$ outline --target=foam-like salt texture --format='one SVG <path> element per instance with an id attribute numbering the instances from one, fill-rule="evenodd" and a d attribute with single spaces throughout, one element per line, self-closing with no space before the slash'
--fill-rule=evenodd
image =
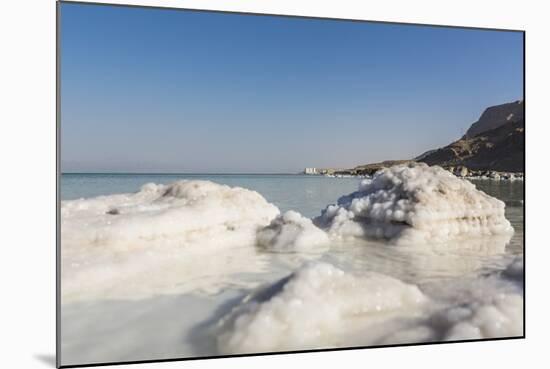
<path id="1" fill-rule="evenodd" d="M 416 163 L 395 166 L 378 171 L 372 179 L 362 181 L 358 191 L 339 199 L 337 205 L 329 205 L 314 222 L 334 236 L 345 237 L 351 236 L 381 238 L 404 243 L 427 242 L 442 242 L 453 238 L 471 236 L 487 236 L 513 233 L 513 229 L 504 215 L 505 206 L 503 202 L 480 191 L 471 182 L 457 177 L 438 166 L 429 166 L 423 163 Z"/>
<path id="2" fill-rule="evenodd" d="M 512 261 L 502 273 L 497 273 L 478 280 L 467 289 L 462 301 L 458 300 L 455 304 L 433 315 L 430 320 L 431 325 L 440 331 L 439 337 L 443 340 L 456 340 L 507 337 L 515 337 L 523 335 L 523 258 L 520 257 Z M 460 293 L 452 293 L 459 296 Z"/>
<path id="3" fill-rule="evenodd" d="M 61 202 L 62 297 L 64 302 L 75 299 L 117 297 L 128 298 L 171 290 L 178 291 L 191 280 L 207 280 L 216 274 L 222 279 L 228 272 L 251 271 L 255 264 L 250 260 L 256 260 L 253 247 L 258 229 L 267 225 L 280 211 L 256 192 L 241 188 L 222 185 L 207 181 L 180 181 L 169 185 L 146 184 L 137 193 L 106 196 Z"/>
<path id="4" fill-rule="evenodd" d="M 347 273 L 327 263 L 313 263 L 299 269 L 289 276 L 256 295 L 252 295 L 220 322 L 220 332 L 218 336 L 218 345 L 221 352 L 228 353 L 261 352 L 340 346 L 347 343 L 353 344 L 353 338 L 349 343 L 350 334 L 359 326 L 364 330 L 371 326 L 374 335 L 378 332 L 376 326 L 402 314 L 411 315 L 428 300 L 416 286 L 406 284 L 394 278 L 374 273 L 358 276 Z"/>
<path id="5" fill-rule="evenodd" d="M 450 281 L 440 281 L 435 284 L 435 288 L 424 288 L 423 292 L 432 297 L 435 301 L 425 313 L 426 319 L 387 337 L 385 343 L 418 342 L 420 337 L 416 336 L 413 341 L 404 341 L 403 338 L 412 337 L 418 332 L 429 332 L 425 335 L 429 341 L 482 339 L 504 337 L 517 337 L 523 335 L 523 262 L 521 257 L 512 262 L 501 272 L 494 272 L 488 275 L 472 279 L 454 279 Z"/>
<path id="6" fill-rule="evenodd" d="M 259 230 L 257 234 L 257 241 L 259 245 L 273 251 L 305 251 L 322 247 L 327 246 L 329 241 L 327 234 L 315 226 L 311 220 L 294 211 L 288 211 L 273 220 L 268 226 Z"/>
<path id="7" fill-rule="evenodd" d="M 419 319 L 411 324 L 405 325 L 398 330 L 391 332 L 378 343 L 385 344 L 397 344 L 436 341 L 449 341 L 512 337 L 517 337 L 523 335 L 523 298 L 521 294 L 513 293 L 498 293 L 489 299 L 477 300 L 454 305 L 434 313 L 426 310 L 427 319 L 424 323 Z"/>
<path id="8" fill-rule="evenodd" d="M 475 339 L 505 337 L 515 337 L 523 335 L 523 297 L 517 294 L 497 295 L 492 302 L 486 303 L 479 303 L 475 302 L 465 307 L 464 306 L 451 309 L 446 312 L 448 318 L 457 320 L 444 337 L 445 340 L 454 340 Z"/>
<path id="9" fill-rule="evenodd" d="M 516 283 L 523 275 L 523 262 L 517 258 L 501 272 L 496 272 L 484 277 L 447 280 L 443 279 L 421 286 L 408 284 L 393 277 L 377 273 L 356 274 L 343 271 L 330 264 L 322 262 L 306 264 L 287 277 L 256 293 L 250 295 L 218 323 L 218 348 L 220 353 L 246 353 L 338 347 L 409 343 L 521 336 L 523 332 L 523 283 Z"/>

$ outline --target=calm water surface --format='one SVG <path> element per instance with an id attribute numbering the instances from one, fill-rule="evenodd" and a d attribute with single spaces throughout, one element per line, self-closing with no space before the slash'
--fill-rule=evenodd
<path id="1" fill-rule="evenodd" d="M 232 175 L 218 174 L 214 175 L 192 174 L 164 174 L 160 175 L 142 174 L 63 174 L 61 181 L 61 199 L 64 200 L 139 191 L 140 187 L 149 182 L 166 184 L 180 180 L 207 180 L 226 185 L 243 187 L 259 192 L 270 202 L 276 205 L 282 211 L 295 210 L 309 217 L 317 215 L 328 204 L 333 202 L 342 195 L 356 190 L 360 179 L 356 178 L 334 178 L 319 176 L 295 175 Z"/>

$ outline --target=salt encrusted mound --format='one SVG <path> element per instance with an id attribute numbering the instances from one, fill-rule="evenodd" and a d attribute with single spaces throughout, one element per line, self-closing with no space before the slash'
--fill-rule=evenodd
<path id="1" fill-rule="evenodd" d="M 219 323 L 218 347 L 221 352 L 228 353 L 262 352 L 336 346 L 341 345 L 345 335 L 349 335 L 350 331 L 357 328 L 357 321 L 363 332 L 370 325 L 381 324 L 400 314 L 414 315 L 414 311 L 428 300 L 416 286 L 406 284 L 394 278 L 374 273 L 358 276 L 347 273 L 327 263 L 315 263 L 306 265 L 257 295 L 252 295 L 239 305 L 225 318 Z"/>
<path id="2" fill-rule="evenodd" d="M 457 340 L 508 337 L 514 337 L 523 335 L 523 297 L 518 294 L 499 294 L 491 302 L 485 303 L 474 302 L 466 306 L 457 307 L 446 311 L 446 318 L 450 320 L 453 324 L 444 337 L 445 340 Z"/>
<path id="3" fill-rule="evenodd" d="M 523 292 L 523 261 L 520 256 L 512 262 L 501 272 L 496 272 L 473 279 L 455 279 L 432 284 L 430 288 L 424 288 L 423 292 L 432 298 L 431 302 L 427 308 L 422 314 L 423 318 L 410 322 L 386 336 L 380 343 L 385 344 L 410 343 L 432 341 L 446 341 L 480 339 L 506 337 L 517 337 L 523 335 Z"/>
<path id="4" fill-rule="evenodd" d="M 307 264 L 289 276 L 256 293 L 249 296 L 218 323 L 218 350 L 222 353 L 241 353 L 278 351 L 304 349 L 426 342 L 521 336 L 523 332 L 523 286 L 510 279 L 508 274 L 522 275 L 521 264 L 517 259 L 502 272 L 498 272 L 479 278 L 437 282 L 424 285 L 422 291 L 416 286 L 405 283 L 395 278 L 375 273 L 352 274 L 325 263 Z"/>
<path id="5" fill-rule="evenodd" d="M 293 211 L 288 211 L 273 220 L 269 225 L 259 230 L 257 234 L 257 244 L 273 251 L 303 251 L 311 249 L 316 249 L 322 246 L 327 246 L 329 241 L 327 234 L 315 226 L 309 218 L 306 218 L 297 212 Z"/>
<path id="6" fill-rule="evenodd" d="M 182 246 L 197 239 L 212 240 L 217 235 L 233 239 L 232 235 L 238 234 L 249 239 L 253 238 L 258 227 L 266 226 L 280 212 L 275 206 L 269 203 L 257 192 L 237 187 L 231 187 L 207 181 L 187 181 L 183 180 L 169 185 L 146 184 L 138 193 L 103 196 L 87 199 L 63 201 L 61 207 L 63 249 L 93 245 L 122 248 L 132 248 L 155 241 L 159 243 L 176 243 Z M 222 240 L 227 244 L 227 238 Z"/>
<path id="7" fill-rule="evenodd" d="M 466 297 L 467 302 L 453 305 L 431 317 L 430 322 L 439 333 L 438 337 L 443 340 L 455 340 L 489 338 L 506 337 L 515 337 L 523 335 L 523 306 L 524 302 L 523 295 L 524 291 L 523 280 L 523 257 L 517 257 L 510 263 L 502 273 L 496 273 L 479 280 L 469 288 L 469 293 Z"/>
<path id="8" fill-rule="evenodd" d="M 62 280 L 64 301 L 95 298 L 131 298 L 169 291 L 179 293 L 184 288 L 199 288 L 200 281 L 204 281 L 205 285 L 213 285 L 213 277 L 222 280 L 232 273 L 252 271 L 257 230 L 267 225 L 279 214 L 279 210 L 255 191 L 208 182 L 210 181 L 178 181 L 168 185 L 146 184 L 137 193 L 102 196 L 94 198 L 65 201 L 61 203 Z M 193 285 L 174 281 L 198 281 Z"/>
<path id="9" fill-rule="evenodd" d="M 521 294 L 515 293 L 505 293 L 495 290 L 495 296 L 490 299 L 480 299 L 457 305 L 450 306 L 429 316 L 425 323 L 421 323 L 423 319 L 418 319 L 400 327 L 400 329 L 391 332 L 380 341 L 381 344 L 393 344 L 466 340 L 511 337 L 517 337 L 523 335 L 523 298 Z M 429 315 L 429 310 L 424 313 Z"/>
<path id="10" fill-rule="evenodd" d="M 504 215 L 505 203 L 478 190 L 470 181 L 460 179 L 438 166 L 429 166 L 423 163 L 411 163 L 383 169 L 376 173 L 372 180 L 366 180 L 362 182 L 358 191 L 339 199 L 337 205 L 330 205 L 313 221 L 320 227 L 327 230 L 331 235 L 382 238 L 398 242 L 438 242 L 461 236 L 482 236 L 513 233 L 513 229 Z"/>

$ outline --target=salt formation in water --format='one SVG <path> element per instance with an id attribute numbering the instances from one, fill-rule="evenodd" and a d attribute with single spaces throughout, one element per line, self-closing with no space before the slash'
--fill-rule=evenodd
<path id="1" fill-rule="evenodd" d="M 424 285 L 423 292 L 432 298 L 434 302 L 425 314 L 426 318 L 424 322 L 420 321 L 408 328 L 386 337 L 386 343 L 403 342 L 402 337 L 416 337 L 411 342 L 418 342 L 420 337 L 414 335 L 423 331 L 427 341 L 460 340 L 505 337 L 517 337 L 523 335 L 523 261 L 521 257 L 516 259 L 501 272 L 496 272 L 473 279 L 454 279 L 450 281 L 440 281 L 428 288 Z"/>
<path id="2" fill-rule="evenodd" d="M 313 263 L 301 268 L 256 296 L 252 295 L 220 322 L 221 331 L 218 337 L 218 345 L 221 352 L 235 353 L 292 350 L 308 348 L 341 346 L 357 326 L 357 322 L 363 322 L 362 329 L 370 324 L 380 324 L 400 314 L 414 316 L 415 311 L 428 300 L 417 287 L 387 276 L 372 273 L 362 276 L 355 276 L 326 263 Z"/>
<path id="3" fill-rule="evenodd" d="M 164 288 L 174 288 L 179 281 L 198 280 L 218 274 L 223 277 L 226 268 L 234 273 L 247 271 L 253 264 L 248 262 L 253 256 L 257 230 L 269 224 L 271 220 L 279 214 L 279 210 L 256 192 L 241 188 L 217 184 L 207 181 L 182 181 L 167 185 L 146 184 L 138 193 L 104 196 L 88 199 L 65 201 L 61 203 L 62 275 L 63 296 L 67 298 L 109 296 L 128 297 L 139 291 L 139 294 L 162 293 Z M 233 258 L 224 259 L 224 250 L 232 250 Z M 247 251 L 231 248 L 247 246 Z"/>
<path id="4" fill-rule="evenodd" d="M 523 332 L 523 296 L 516 294 L 505 294 L 496 296 L 493 301 L 486 303 L 473 302 L 467 305 L 454 308 L 446 311 L 446 318 L 454 323 L 445 336 L 444 340 L 457 340 L 521 336 Z"/>
<path id="5" fill-rule="evenodd" d="M 223 236 L 223 244 L 230 242 L 238 235 L 250 239 L 254 234 L 257 227 L 266 225 L 279 213 L 278 209 L 256 192 L 237 187 L 233 188 L 207 181 L 180 181 L 169 185 L 146 184 L 138 193 L 107 196 L 62 202 L 61 212 L 64 249 L 69 249 L 72 244 L 105 246 L 120 248 L 134 248 L 154 240 L 163 243 L 176 243 L 183 245 L 197 239 L 214 241 L 216 235 Z"/>
<path id="6" fill-rule="evenodd" d="M 460 236 L 482 236 L 513 233 L 513 229 L 504 215 L 505 203 L 480 191 L 469 181 L 460 179 L 438 166 L 429 166 L 423 163 L 415 163 L 395 166 L 378 171 L 371 180 L 363 180 L 358 191 L 339 199 L 337 205 L 329 205 L 314 222 L 332 235 L 344 237 L 348 236 L 382 238 L 398 242 L 440 242 Z"/>
<path id="7" fill-rule="evenodd" d="M 463 294 L 454 305 L 436 314 L 429 321 L 435 329 L 443 332 L 438 337 L 443 340 L 455 340 L 521 336 L 523 332 L 523 289 L 523 258 L 516 258 L 502 273 L 495 273 L 484 278 L 478 280 L 466 289 L 466 293 L 458 291 L 451 293 L 455 296 Z M 444 288 L 449 289 L 449 285 Z"/>
<path id="8" fill-rule="evenodd" d="M 327 246 L 329 241 L 327 234 L 315 226 L 309 218 L 306 218 L 297 212 L 293 211 L 288 211 L 277 217 L 266 227 L 259 230 L 257 234 L 257 241 L 259 245 L 274 251 L 302 251 L 319 248 L 321 246 Z"/>
<path id="9" fill-rule="evenodd" d="M 448 307 L 429 316 L 425 323 L 421 323 L 423 319 L 418 319 L 385 336 L 379 344 L 394 344 L 443 341 L 468 340 L 507 337 L 517 337 L 523 335 L 523 298 L 521 294 L 511 293 L 500 293 L 488 301 L 473 301 Z M 430 314 L 429 310 L 425 313 Z"/>

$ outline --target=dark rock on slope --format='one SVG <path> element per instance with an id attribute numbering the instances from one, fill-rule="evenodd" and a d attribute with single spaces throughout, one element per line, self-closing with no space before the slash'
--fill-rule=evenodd
<path id="1" fill-rule="evenodd" d="M 524 155 L 525 145 L 523 100 L 512 103 L 487 108 L 478 121 L 471 126 L 464 137 L 445 147 L 428 154 L 419 160 L 430 165 L 439 165 L 445 167 L 452 167 L 463 166 L 471 170 L 487 170 L 509 172 L 524 172 Z"/>
<path id="2" fill-rule="evenodd" d="M 411 160 L 389 160 L 381 162 L 369 164 L 358 166 L 350 170 L 340 171 L 335 174 L 343 174 L 364 175 L 372 175 L 379 170 L 385 168 L 400 164 L 404 164 L 413 161 Z"/>
<path id="3" fill-rule="evenodd" d="M 477 122 L 473 123 L 466 133 L 463 138 L 472 138 L 482 133 L 499 127 L 509 122 L 524 121 L 524 103 L 522 99 L 514 102 L 490 107 L 484 111 Z"/>
<path id="4" fill-rule="evenodd" d="M 477 122 L 473 123 L 462 138 L 442 148 L 427 151 L 412 160 L 390 160 L 382 162 L 358 166 L 352 169 L 343 169 L 331 171 L 330 174 L 355 175 L 372 175 L 380 169 L 409 162 L 422 162 L 432 165 L 439 165 L 462 177 L 511 178 L 522 179 L 524 170 L 525 135 L 524 130 L 524 104 L 523 100 L 513 102 L 487 108 L 482 114 Z"/>
<path id="5" fill-rule="evenodd" d="M 471 138 L 465 138 L 457 141 L 431 154 L 420 160 L 430 165 L 439 165 L 445 167 L 452 167 L 463 166 L 471 170 L 487 170 L 509 172 L 524 172 L 524 149 L 525 145 L 524 126 L 523 120 L 515 122 L 510 122 L 495 129 L 490 130 Z"/>

